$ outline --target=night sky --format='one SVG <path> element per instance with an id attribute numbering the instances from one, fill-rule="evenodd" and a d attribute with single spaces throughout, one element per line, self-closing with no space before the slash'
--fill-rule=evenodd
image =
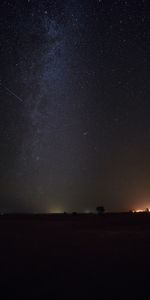
<path id="1" fill-rule="evenodd" d="M 25 212 L 46 212 L 95 210 L 96 205 L 104 205 L 106 209 L 111 211 L 126 210 L 150 205 L 150 29 L 150 4 L 148 0 L 54 0 L 0 0 L 0 7 L 0 210 L 8 212 L 20 211 Z"/>

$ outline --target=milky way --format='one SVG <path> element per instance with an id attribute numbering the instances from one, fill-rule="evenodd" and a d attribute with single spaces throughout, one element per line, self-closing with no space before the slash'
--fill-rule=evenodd
<path id="1" fill-rule="evenodd" d="M 148 66 L 150 45 L 149 36 L 148 1 L 113 1 L 109 3 L 105 1 L 32 1 L 3 1 L 1 3 L 1 50 L 0 54 L 2 70 L 0 79 L 2 84 L 0 92 L 1 102 L 1 194 L 3 199 L 1 207 L 7 210 L 49 211 L 58 207 L 64 210 L 75 210 L 94 209 L 98 202 L 112 208 L 129 208 L 129 204 L 119 203 L 118 198 L 124 189 L 130 189 L 129 181 L 134 179 L 138 169 L 147 174 L 147 166 L 142 161 L 144 155 L 148 160 L 149 138 L 149 107 L 148 103 L 149 85 L 148 76 L 150 71 Z M 139 170 L 138 179 L 143 183 Z M 131 162 L 134 158 L 135 162 L 132 169 Z M 122 169 L 120 174 L 120 165 Z"/>

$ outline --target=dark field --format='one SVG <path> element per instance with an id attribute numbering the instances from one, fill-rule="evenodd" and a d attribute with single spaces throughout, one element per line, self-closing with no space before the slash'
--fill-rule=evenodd
<path id="1" fill-rule="evenodd" d="M 134 299 L 150 299 L 149 293 L 150 289 L 150 214 L 107 214 L 102 216 L 92 215 L 76 215 L 26 216 L 24 215 L 0 216 L 0 272 L 1 276 L 0 287 L 1 299 L 60 299 L 64 296 L 69 299 Z"/>

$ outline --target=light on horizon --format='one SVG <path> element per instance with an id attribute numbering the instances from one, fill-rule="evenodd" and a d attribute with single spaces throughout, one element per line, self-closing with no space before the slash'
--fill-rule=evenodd
<path id="1" fill-rule="evenodd" d="M 49 209 L 49 213 L 56 214 L 60 214 L 64 213 L 64 208 L 57 206 L 55 207 L 51 207 L 53 208 Z"/>
<path id="2" fill-rule="evenodd" d="M 148 212 L 146 213 L 150 212 L 150 209 L 148 208 L 144 209 L 137 209 L 133 210 L 133 213 L 137 213 Z"/>

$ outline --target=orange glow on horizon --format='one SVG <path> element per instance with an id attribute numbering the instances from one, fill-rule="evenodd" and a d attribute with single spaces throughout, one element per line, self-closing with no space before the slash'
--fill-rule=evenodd
<path id="1" fill-rule="evenodd" d="M 137 209 L 133 210 L 133 213 L 137 213 L 146 212 L 150 212 L 150 209 L 148 208 L 144 209 Z"/>

